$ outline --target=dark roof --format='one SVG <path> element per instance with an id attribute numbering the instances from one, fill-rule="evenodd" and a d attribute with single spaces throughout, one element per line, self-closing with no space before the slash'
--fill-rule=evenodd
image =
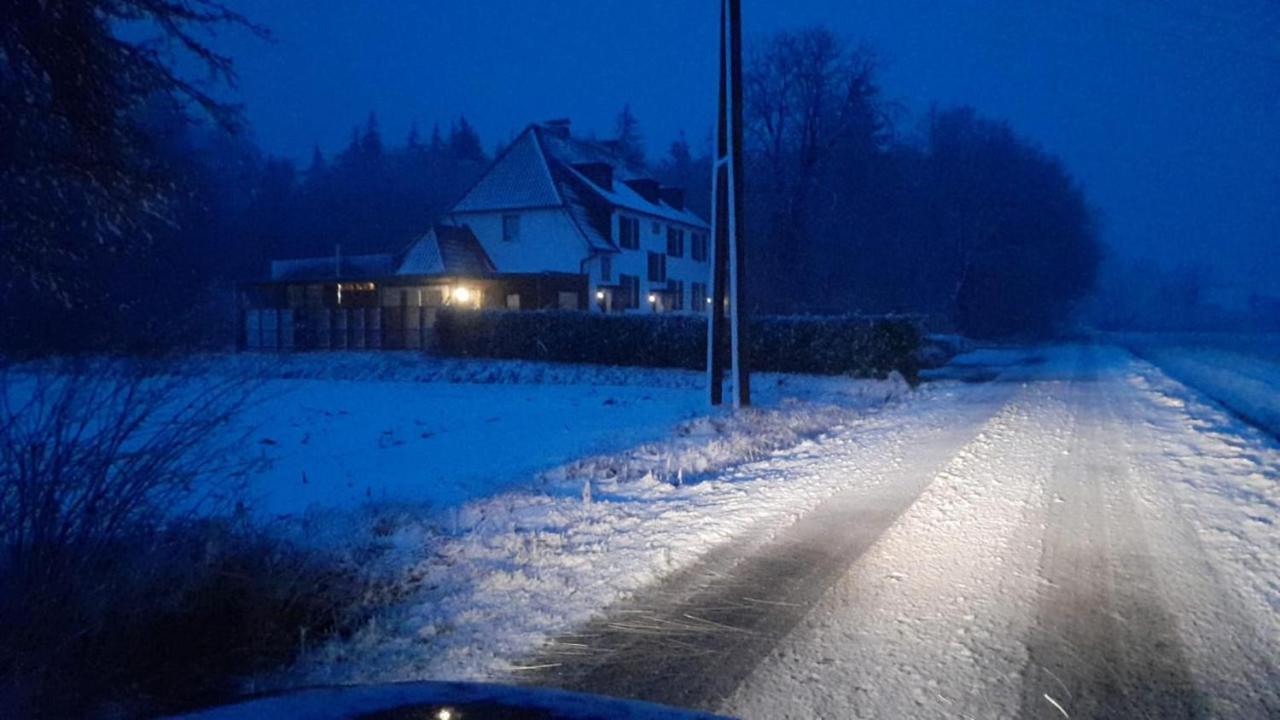
<path id="1" fill-rule="evenodd" d="M 427 233 L 414 242 L 407 250 L 396 274 L 409 275 L 482 275 L 495 273 L 496 269 L 471 229 L 465 226 L 437 224 Z"/>
<path id="2" fill-rule="evenodd" d="M 294 281 L 292 282 L 358 279 L 393 274 L 396 265 L 395 258 L 389 254 L 373 254 L 375 255 L 331 256 L 271 261 L 271 281 Z"/>
<path id="3" fill-rule="evenodd" d="M 611 225 L 612 221 L 610 205 L 596 194 L 574 173 L 568 172 L 565 166 L 558 162 L 553 165 L 552 174 L 558 185 L 572 219 L 586 238 L 590 247 L 594 250 L 617 250 L 611 239 L 612 233 Z"/>
<path id="4" fill-rule="evenodd" d="M 482 274 L 495 272 L 495 267 L 470 228 L 439 224 L 434 228 L 445 271 L 451 274 Z"/>

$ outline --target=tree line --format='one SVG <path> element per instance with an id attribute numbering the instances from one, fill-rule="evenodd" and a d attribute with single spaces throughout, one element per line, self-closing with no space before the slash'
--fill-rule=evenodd
<path id="1" fill-rule="evenodd" d="M 239 25 L 267 33 L 212 0 L 164 5 L 104 1 L 60 4 L 59 32 L 103 54 L 75 52 L 73 45 L 41 43 L 43 3 L 26 2 L 30 22 L 5 35 L 0 68 L 0 219 L 6 239 L 0 258 L 0 325 L 8 350 L 153 349 L 227 339 L 233 282 L 264 276 L 270 259 L 328 254 L 397 251 L 428 226 L 481 175 L 492 157 L 467 118 L 389 143 L 372 112 L 354 131 L 347 147 L 329 156 L 317 148 L 304 168 L 256 148 L 237 111 L 176 78 L 160 58 L 111 35 L 109 13 L 162 13 L 179 6 L 199 11 L 172 23 L 156 21 L 170 42 L 189 49 L 229 84 L 235 82 L 231 62 L 204 46 L 191 26 Z M 1060 161 L 999 122 L 965 107 L 932 110 L 915 124 L 882 92 L 878 57 L 820 26 L 761 38 L 750 48 L 746 66 L 748 291 L 753 311 L 776 313 L 906 313 L 930 316 L 937 326 L 985 337 L 1041 336 L 1061 329 L 1092 287 L 1100 260 L 1097 215 Z M 689 205 L 706 216 L 710 213 L 710 140 L 692 145 L 683 136 L 658 157 L 648 157 L 640 122 L 626 106 L 611 137 L 632 163 L 647 164 L 662 182 L 687 188 Z"/>

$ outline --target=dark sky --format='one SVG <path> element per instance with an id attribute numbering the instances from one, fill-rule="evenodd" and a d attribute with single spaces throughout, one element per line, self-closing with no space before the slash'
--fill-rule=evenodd
<path id="1" fill-rule="evenodd" d="M 824 22 L 852 40 L 878 49 L 885 61 L 885 94 L 914 111 L 908 133 L 929 104 L 967 103 L 1013 127 L 1063 158 L 1104 214 L 1106 239 L 1122 256 L 1163 258 L 1167 264 L 1204 260 L 1213 264 L 1218 282 L 1280 291 L 1280 3 L 1275 0 L 1057 0 L 1044 4 L 1019 0 L 743 0 L 748 35 Z M 655 155 L 683 130 L 694 143 L 707 138 L 713 115 L 718 0 L 362 0 L 231 0 L 231 4 L 272 29 L 277 41 L 268 45 L 237 35 L 218 41 L 236 58 L 242 78 L 239 90 L 257 139 L 266 150 L 305 161 L 316 142 L 327 152 L 340 150 L 371 109 L 377 112 L 388 140 L 398 143 L 416 119 L 424 132 L 464 111 L 490 147 L 532 121 L 567 116 L 581 132 L 609 133 L 618 109 L 630 101 Z"/>

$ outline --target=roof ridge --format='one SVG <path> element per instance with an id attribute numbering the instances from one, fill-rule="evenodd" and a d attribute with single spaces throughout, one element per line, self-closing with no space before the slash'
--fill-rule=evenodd
<path id="1" fill-rule="evenodd" d="M 532 136 L 538 155 L 542 162 L 543 167 L 547 175 L 548 180 L 551 184 L 556 196 L 560 201 L 561 207 L 567 207 L 567 202 L 556 181 L 550 166 L 551 158 L 549 157 L 541 139 L 540 134 L 543 129 L 541 125 L 531 125 Z"/>

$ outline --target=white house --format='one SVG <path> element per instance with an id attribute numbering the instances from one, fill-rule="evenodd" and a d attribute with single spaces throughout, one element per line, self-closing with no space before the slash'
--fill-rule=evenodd
<path id="1" fill-rule="evenodd" d="M 683 189 L 663 187 L 640 168 L 630 167 L 611 144 L 573 138 L 568 120 L 530 125 L 495 161 L 489 170 L 449 211 L 443 221 L 454 227 L 470 229 L 499 274 L 564 273 L 586 276 L 590 309 L 603 312 L 703 312 L 707 302 L 709 225 L 686 207 Z"/>
<path id="2" fill-rule="evenodd" d="M 439 309 L 446 306 L 482 309 L 537 310 L 555 309 L 637 313 L 700 313 L 707 308 L 709 226 L 686 207 L 683 189 L 662 187 L 640 168 L 629 167 L 612 145 L 572 138 L 567 120 L 528 127 L 442 219 L 399 253 L 294 259 L 273 262 L 268 280 L 241 283 L 238 292 L 241 346 L 251 349 L 418 348 L 429 345 Z"/>

